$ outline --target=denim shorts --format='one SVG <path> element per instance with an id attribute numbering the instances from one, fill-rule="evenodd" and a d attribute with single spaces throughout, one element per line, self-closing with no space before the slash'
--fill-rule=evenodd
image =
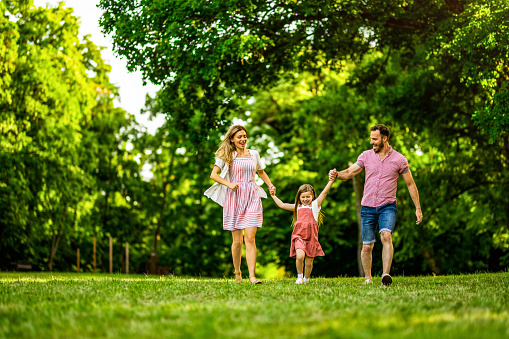
<path id="1" fill-rule="evenodd" d="M 388 203 L 378 207 L 372 207 L 362 206 L 361 209 L 362 237 L 363 244 L 371 244 L 376 242 L 376 231 L 379 227 L 379 234 L 383 231 L 388 231 L 392 233 L 394 231 L 397 213 L 396 201 L 392 203 Z"/>

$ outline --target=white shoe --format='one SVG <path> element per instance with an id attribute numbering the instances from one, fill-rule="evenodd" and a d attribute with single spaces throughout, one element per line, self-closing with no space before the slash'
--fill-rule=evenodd
<path id="1" fill-rule="evenodd" d="M 303 278 L 299 278 L 301 277 L 297 278 L 296 282 L 294 283 L 297 284 L 303 284 Z"/>

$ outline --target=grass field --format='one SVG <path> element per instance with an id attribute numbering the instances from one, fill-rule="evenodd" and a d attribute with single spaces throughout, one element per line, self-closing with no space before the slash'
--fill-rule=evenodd
<path id="1" fill-rule="evenodd" d="M 263 285 L 254 285 L 244 282 L 239 284 L 230 279 L 216 279 L 113 275 L 31 273 L 0 273 L 0 338 L 90 338 L 94 337 L 173 338 L 375 338 L 509 338 L 509 272 L 492 274 L 478 274 L 454 276 L 395 277 L 394 284 L 388 288 L 381 287 L 378 282 L 364 287 L 360 278 L 314 278 L 308 285 L 294 285 L 294 279 L 281 279 L 265 280 Z"/>

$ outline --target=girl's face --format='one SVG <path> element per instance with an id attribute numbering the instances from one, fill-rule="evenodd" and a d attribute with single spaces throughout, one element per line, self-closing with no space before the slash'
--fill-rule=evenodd
<path id="1" fill-rule="evenodd" d="M 311 204 L 313 200 L 313 196 L 312 192 L 302 192 L 300 196 L 300 200 L 302 203 L 302 204 L 307 206 L 311 205 Z"/>
<path id="2" fill-rule="evenodd" d="M 242 151 L 244 150 L 247 142 L 247 135 L 245 131 L 244 130 L 240 130 L 229 140 L 233 143 L 237 150 Z"/>

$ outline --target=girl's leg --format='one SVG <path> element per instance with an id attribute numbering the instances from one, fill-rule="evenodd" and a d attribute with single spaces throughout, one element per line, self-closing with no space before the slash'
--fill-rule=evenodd
<path id="1" fill-rule="evenodd" d="M 242 278 L 240 269 L 242 250 L 243 239 L 243 235 L 242 230 L 233 230 L 232 233 L 233 240 L 232 247 L 231 246 L 232 253 L 233 263 L 235 271 L 235 277 L 236 281 L 242 281 Z"/>
<path id="2" fill-rule="evenodd" d="M 306 257 L 305 260 L 305 273 L 304 277 L 308 280 L 311 274 L 312 268 L 313 270 L 313 265 L 314 257 Z"/>
<path id="3" fill-rule="evenodd" d="M 255 240 L 255 236 L 257 231 L 257 227 L 249 227 L 244 230 L 244 238 L 246 246 L 246 259 L 248 267 L 249 273 L 249 278 L 251 282 L 256 281 L 255 272 L 256 264 L 257 250 Z"/>
<path id="4" fill-rule="evenodd" d="M 298 275 L 303 273 L 304 265 L 304 260 L 306 256 L 304 250 L 300 249 L 296 249 L 296 267 Z"/>

